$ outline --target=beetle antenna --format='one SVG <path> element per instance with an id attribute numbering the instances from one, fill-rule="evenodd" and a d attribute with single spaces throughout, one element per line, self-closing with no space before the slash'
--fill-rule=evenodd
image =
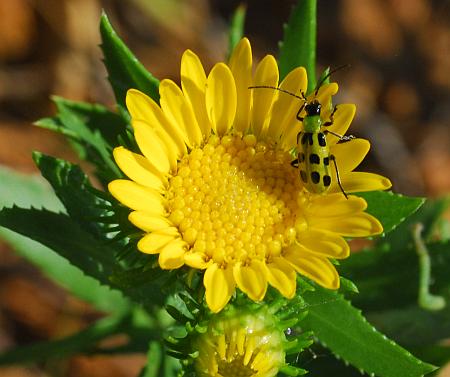
<path id="1" fill-rule="evenodd" d="M 347 64 L 339 66 L 329 72 L 328 73 L 328 74 L 323 77 L 316 87 L 315 93 L 316 97 L 320 88 L 327 79 L 334 73 L 342 69 L 350 67 L 350 64 Z"/>
<path id="2" fill-rule="evenodd" d="M 306 101 L 306 98 L 303 92 L 301 92 L 301 96 L 295 94 L 283 89 L 279 88 L 280 87 L 268 86 L 263 85 L 261 86 L 251 86 L 247 88 L 250 89 L 257 89 L 261 88 L 272 89 L 277 90 L 283 93 L 288 94 L 292 96 L 301 100 Z"/>

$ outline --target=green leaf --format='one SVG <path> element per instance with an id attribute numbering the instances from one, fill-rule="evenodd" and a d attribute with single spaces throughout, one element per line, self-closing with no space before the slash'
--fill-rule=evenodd
<path id="1" fill-rule="evenodd" d="M 45 155 L 39 152 L 33 152 L 33 159 L 43 175 L 52 186 L 56 194 L 64 205 L 68 213 L 79 225 L 95 235 L 100 237 L 105 235 L 104 225 L 98 223 L 98 219 L 106 212 L 104 208 L 105 201 L 94 195 L 91 183 L 80 167 L 64 160 Z"/>
<path id="2" fill-rule="evenodd" d="M 4 208 L 0 213 L 0 225 L 31 238 L 50 248 L 86 273 L 104 284 L 120 290 L 127 296 L 149 309 L 162 305 L 167 298 L 167 280 L 173 277 L 170 273 L 163 273 L 159 270 L 150 269 L 146 271 L 136 271 L 136 279 L 128 285 L 118 278 L 130 273 L 122 268 L 115 259 L 112 244 L 100 240 L 81 228 L 76 222 L 66 215 L 52 212 L 45 210 L 15 208 Z"/>
<path id="3" fill-rule="evenodd" d="M 55 96 L 54 98 L 59 110 L 60 106 L 65 111 L 69 111 L 87 127 L 92 132 L 100 132 L 103 139 L 111 146 L 116 145 L 118 136 L 124 133 L 127 124 L 121 116 L 112 112 L 102 105 L 68 100 Z M 81 131 L 76 128 L 72 129 L 66 126 L 60 121 L 58 116 L 51 118 L 45 118 L 38 120 L 35 124 L 41 127 L 62 133 L 67 136 L 77 138 L 82 138 L 82 136 L 90 136 L 83 127 Z M 90 142 L 89 139 L 84 141 Z M 82 132 L 77 133 L 77 130 Z"/>
<path id="4" fill-rule="evenodd" d="M 54 132 L 59 133 L 69 138 L 74 140 L 78 140 L 78 135 L 73 131 L 65 127 L 64 125 L 57 116 L 53 117 L 49 117 L 40 119 L 38 121 L 34 122 L 34 125 L 50 130 Z M 83 156 L 87 155 L 86 154 L 83 150 Z"/>
<path id="5" fill-rule="evenodd" d="M 228 58 L 230 58 L 232 52 L 236 46 L 243 36 L 244 28 L 246 13 L 246 7 L 244 4 L 240 4 L 233 14 L 229 30 Z"/>
<path id="6" fill-rule="evenodd" d="M 395 231 L 388 235 L 387 240 L 391 243 L 393 248 L 402 248 L 407 240 L 411 239 L 410 232 L 410 228 L 412 224 L 420 223 L 424 226 L 423 235 L 424 238 L 427 242 L 431 240 L 437 235 L 439 239 L 439 234 L 435 234 L 443 215 L 450 205 L 450 197 L 445 197 L 433 200 L 429 200 L 415 213 L 411 216 L 395 230 Z"/>
<path id="7" fill-rule="evenodd" d="M 169 356 L 165 355 L 164 348 L 161 343 L 155 341 L 151 341 L 149 347 L 147 354 L 147 364 L 141 372 L 139 377 L 173 377 L 177 376 L 179 371 L 180 367 L 178 360 Z"/>
<path id="8" fill-rule="evenodd" d="M 445 345 L 431 346 L 424 346 L 422 345 L 416 349 L 416 353 L 420 354 L 422 358 L 434 364 L 443 366 L 450 361 L 450 347 Z"/>
<path id="9" fill-rule="evenodd" d="M 284 28 L 284 36 L 283 40 L 280 44 L 279 60 L 280 80 L 284 78 L 290 71 L 297 67 L 302 66 L 306 68 L 308 79 L 308 86 L 307 93 L 311 92 L 315 89 L 316 83 L 316 34 L 317 22 L 316 18 L 317 4 L 316 0 L 298 0 L 297 4 L 294 8 L 287 24 Z"/>
<path id="10" fill-rule="evenodd" d="M 19 364 L 44 361 L 49 359 L 66 357 L 75 353 L 102 354 L 137 352 L 146 352 L 148 341 L 161 338 L 160 331 L 150 322 L 143 323 L 137 314 L 140 310 L 134 310 L 124 315 L 108 317 L 100 320 L 83 330 L 75 334 L 62 339 L 35 343 L 31 345 L 19 347 L 8 351 L 0 355 L 0 365 Z M 106 346 L 99 346 L 98 342 L 104 339 L 117 334 L 128 335 L 128 340 L 127 344 L 114 348 Z"/>
<path id="11" fill-rule="evenodd" d="M 321 288 L 317 288 L 315 292 L 306 292 L 303 297 L 308 306 L 308 315 L 302 323 L 302 329 L 307 330 L 312 330 L 319 341 L 340 358 L 361 370 L 382 377 L 419 377 L 436 369 L 434 366 L 424 363 L 374 329 L 361 314 L 361 312 L 354 307 L 338 293 Z"/>
<path id="12" fill-rule="evenodd" d="M 85 275 L 77 268 L 73 266 L 66 260 L 50 249 L 32 240 L 4 228 L 0 227 L 0 237 L 15 249 L 17 253 L 41 269 L 43 274 L 78 297 L 90 303 L 99 310 L 109 312 L 116 312 L 125 310 L 129 305 L 120 292 L 101 285 L 98 281 Z M 32 205 L 41 206 L 54 210 L 62 210 L 63 208 L 48 183 L 40 177 L 24 175 L 8 169 L 0 167 L 0 207 L 10 206 L 15 203 L 24 207 L 28 207 Z"/>
<path id="13" fill-rule="evenodd" d="M 0 207 L 16 205 L 24 207 L 29 207 L 32 205 L 40 207 L 45 207 L 52 210 L 57 211 L 63 210 L 61 203 L 54 194 L 49 184 L 43 179 L 36 175 L 26 175 L 0 165 Z"/>
<path id="14" fill-rule="evenodd" d="M 354 280 L 363 294 L 354 297 L 353 301 L 359 306 L 364 308 L 370 321 L 376 325 L 379 329 L 402 344 L 409 347 L 435 343 L 450 336 L 450 305 L 439 311 L 433 312 L 419 308 L 417 304 L 418 298 L 419 274 L 418 259 L 411 247 L 406 247 L 402 250 L 395 250 L 391 252 L 379 250 L 373 250 L 356 254 L 341 266 L 341 271 Z M 440 243 L 427 244 L 432 267 L 431 272 L 433 283 L 430 287 L 431 292 L 442 296 L 450 302 L 450 282 L 448 278 L 450 274 L 450 242 Z"/>
<path id="15" fill-rule="evenodd" d="M 159 81 L 152 75 L 148 72 L 118 36 L 112 26 L 107 16 L 103 13 L 101 17 L 100 30 L 102 41 L 101 47 L 104 55 L 104 63 L 109 75 L 109 80 L 113 88 L 117 102 L 124 110 L 125 107 L 125 100 L 127 89 L 134 88 L 140 90 L 158 102 L 159 100 Z"/>
<path id="16" fill-rule="evenodd" d="M 43 342 L 39 342 L 32 345 L 15 348 L 0 355 L 0 365 L 17 364 L 29 363 L 47 360 L 50 358 L 61 358 L 75 353 L 86 352 L 94 348 L 95 343 L 109 336 L 120 332 L 123 320 L 122 318 L 109 317 L 98 321 L 89 327 L 74 335 L 58 340 Z"/>
<path id="17" fill-rule="evenodd" d="M 71 138 L 77 151 L 82 159 L 86 159 L 97 166 L 100 176 L 105 182 L 121 176 L 120 171 L 112 159 L 112 151 L 113 145 L 117 145 L 117 140 L 107 140 L 114 139 L 113 135 L 122 128 L 125 133 L 124 123 L 120 123 L 116 115 L 105 110 L 100 107 L 89 107 L 55 96 L 53 99 L 58 109 L 57 120 L 60 124 L 72 134 L 77 136 Z M 104 131 L 108 123 L 112 129 L 108 132 Z M 47 125 L 48 121 L 37 123 L 41 125 Z"/>
<path id="18" fill-rule="evenodd" d="M 367 212 L 374 216 L 382 223 L 385 234 L 393 230 L 409 216 L 418 210 L 425 203 L 425 198 L 409 197 L 384 191 L 371 191 L 373 192 L 359 193 L 357 195 L 365 199 L 368 205 Z"/>
<path id="19" fill-rule="evenodd" d="M 450 310 L 448 307 L 443 310 L 435 312 L 428 311 L 415 306 L 406 308 L 386 310 L 368 313 L 367 317 L 372 323 L 389 336 L 394 338 L 400 343 L 409 348 L 435 344 L 446 339 L 450 336 Z"/>
<path id="20" fill-rule="evenodd" d="M 350 258 L 342 261 L 339 267 L 340 274 L 354 281 L 362 294 L 355 296 L 352 300 L 364 310 L 390 310 L 411 307 L 417 303 L 419 275 L 418 259 L 411 233 L 413 224 L 419 223 L 424 225 L 424 239 L 430 239 L 435 236 L 435 230 L 433 224 L 438 224 L 442 214 L 448 206 L 448 198 L 429 200 L 420 209 L 383 238 L 379 239 L 375 247 L 358 253 L 352 254 Z M 442 295 L 449 298 L 450 284 L 448 277 L 450 273 L 450 244 L 446 242 L 433 242 L 426 244 L 431 260 L 431 275 L 434 282 L 430 287 L 431 293 Z"/>
<path id="21" fill-rule="evenodd" d="M 45 209 L 39 210 L 33 208 L 29 209 L 15 207 L 11 208 L 5 208 L 0 211 L 0 225 L 26 236 L 49 247 L 57 252 L 83 271 L 103 283 L 108 283 L 108 278 L 111 274 L 113 269 L 114 263 L 113 251 L 89 233 L 85 231 L 72 219 L 64 214 L 51 212 Z"/>

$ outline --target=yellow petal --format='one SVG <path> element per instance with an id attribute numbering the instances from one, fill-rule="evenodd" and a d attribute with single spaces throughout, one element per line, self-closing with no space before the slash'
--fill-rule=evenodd
<path id="1" fill-rule="evenodd" d="M 303 127 L 303 126 L 302 122 L 297 121 L 297 122 L 289 124 L 289 125 L 284 131 L 284 132 L 281 137 L 281 145 L 284 150 L 289 151 L 297 147 L 297 137 L 300 131 L 302 131 Z"/>
<path id="2" fill-rule="evenodd" d="M 336 234 L 331 232 L 322 230 L 309 228 L 307 231 L 299 233 L 297 236 L 297 240 L 298 244 L 306 248 L 309 252 L 327 257 L 339 259 L 347 258 L 350 253 L 350 249 L 347 243 L 343 238 Z"/>
<path id="3" fill-rule="evenodd" d="M 236 131 L 244 133 L 248 130 L 250 118 L 251 92 L 248 87 L 252 85 L 252 54 L 250 42 L 247 38 L 242 38 L 235 48 L 230 58 L 229 66 L 235 80 L 237 93 L 237 104 L 236 115 L 234 123 L 234 128 Z"/>
<path id="4" fill-rule="evenodd" d="M 362 212 L 350 216 L 335 218 L 311 218 L 309 221 L 309 226 L 316 229 L 328 230 L 346 237 L 365 237 L 382 233 L 383 228 L 379 221 L 374 217 L 366 213 Z"/>
<path id="5" fill-rule="evenodd" d="M 143 93 L 135 89 L 131 89 L 127 91 L 126 101 L 127 107 L 131 115 L 132 119 L 141 120 L 148 124 L 153 128 L 165 145 L 170 153 L 174 154 L 176 158 L 180 159 L 187 151 L 185 141 L 187 137 L 179 128 L 173 127 L 171 123 L 166 118 L 158 104 L 152 99 Z"/>
<path id="6" fill-rule="evenodd" d="M 313 95 L 316 100 L 320 102 L 319 103 L 323 104 L 327 103 L 330 99 L 330 97 L 336 94 L 338 90 L 338 86 L 337 83 L 328 83 L 330 84 L 325 84 L 321 86 L 317 92 L 317 94 L 314 93 Z"/>
<path id="7" fill-rule="evenodd" d="M 161 268 L 167 270 L 181 268 L 184 264 L 184 256 L 187 244 L 183 240 L 179 239 L 175 239 L 164 246 L 161 250 L 159 255 L 158 262 Z"/>
<path id="8" fill-rule="evenodd" d="M 335 144 L 330 146 L 330 154 L 334 155 L 336 160 L 336 165 L 341 176 L 353 170 L 362 162 L 364 158 L 367 154 L 370 148 L 370 142 L 364 139 L 353 139 L 353 140 L 339 144 Z M 329 134 L 327 137 L 327 141 L 331 137 L 336 138 Z M 331 166 L 332 171 L 335 171 L 334 166 Z"/>
<path id="9" fill-rule="evenodd" d="M 352 195 L 348 196 L 347 200 L 342 193 L 334 193 L 336 194 L 321 195 L 317 195 L 312 198 L 306 214 L 307 217 L 328 217 L 343 216 L 358 212 L 364 211 L 367 207 L 366 201 L 362 198 Z"/>
<path id="10" fill-rule="evenodd" d="M 166 174 L 170 171 L 171 165 L 167 148 L 165 146 L 152 127 L 151 127 L 145 122 L 138 120 L 132 120 L 136 141 L 141 151 L 153 166 L 161 173 Z"/>
<path id="11" fill-rule="evenodd" d="M 141 211 L 132 211 L 128 217 L 129 221 L 137 227 L 147 232 L 152 232 L 168 228 L 174 225 L 165 217 L 161 216 L 157 216 Z"/>
<path id="12" fill-rule="evenodd" d="M 346 134 L 349 127 L 354 117 L 356 110 L 356 106 L 353 104 L 339 104 L 336 108 L 333 118 L 333 124 L 327 128 L 329 130 L 333 132 L 342 136 Z M 331 143 L 335 143 L 339 140 L 336 138 L 330 138 Z"/>
<path id="13" fill-rule="evenodd" d="M 113 196 L 124 205 L 134 210 L 139 210 L 157 216 L 163 216 L 165 212 L 164 205 L 164 198 L 156 191 L 128 180 L 114 180 L 108 184 L 108 189 Z"/>
<path id="14" fill-rule="evenodd" d="M 225 305 L 227 304 L 235 290 L 235 283 L 231 267 L 221 268 L 216 264 L 214 263 L 207 268 L 203 280 L 206 292 L 206 301 L 208 306 L 213 313 L 217 313 L 222 310 Z"/>
<path id="15" fill-rule="evenodd" d="M 266 269 L 263 262 L 258 260 L 252 260 L 249 265 L 245 265 L 242 263 L 238 263 L 234 266 L 233 271 L 234 279 L 240 290 L 247 294 L 249 298 L 255 301 L 259 301 L 263 299 L 267 290 L 267 286 Z"/>
<path id="16" fill-rule="evenodd" d="M 184 260 L 187 265 L 193 268 L 200 269 L 205 269 L 209 266 L 210 262 L 209 261 L 210 259 L 206 254 L 198 252 L 189 252 L 191 253 L 186 253 L 184 256 Z"/>
<path id="17" fill-rule="evenodd" d="M 296 114 L 303 104 L 302 100 L 293 97 L 288 94 L 283 93 L 279 93 L 276 101 L 273 106 L 267 133 L 268 137 L 275 141 L 278 141 L 282 133 L 299 122 L 296 118 Z M 303 92 L 305 93 L 307 85 L 307 79 L 306 70 L 302 67 L 298 67 L 290 72 L 285 78 L 280 85 L 280 88 L 301 97 Z"/>
<path id="18" fill-rule="evenodd" d="M 340 285 L 339 276 L 335 268 L 327 258 L 306 252 L 301 246 L 292 245 L 284 252 L 284 257 L 295 269 L 299 273 L 311 279 L 323 287 L 330 289 L 338 289 Z"/>
<path id="19" fill-rule="evenodd" d="M 267 279 L 270 285 L 277 289 L 281 294 L 287 298 L 291 298 L 295 295 L 296 289 L 296 275 L 295 271 L 288 262 L 284 259 L 280 257 L 274 257 L 270 263 L 266 264 L 267 270 Z"/>
<path id="20" fill-rule="evenodd" d="M 159 89 L 161 98 L 160 99 L 161 108 L 169 121 L 176 127 L 184 131 L 188 138 L 188 146 L 192 148 L 192 147 L 200 145 L 203 139 L 203 136 L 193 111 L 191 105 L 181 90 L 172 80 L 165 79 L 161 81 Z"/>
<path id="21" fill-rule="evenodd" d="M 209 137 L 211 130 L 211 125 L 207 115 L 205 102 L 206 82 L 206 75 L 204 69 L 200 60 L 196 54 L 190 50 L 186 50 L 183 55 L 181 61 L 181 81 L 183 92 L 191 105 L 202 133 L 205 139 Z"/>
<path id="22" fill-rule="evenodd" d="M 221 136 L 225 134 L 230 128 L 234 121 L 236 115 L 237 101 L 237 96 L 236 87 L 233 76 L 228 66 L 222 63 L 219 63 L 214 66 L 209 75 L 207 80 L 206 99 L 206 106 L 208 115 L 215 133 Z"/>
<path id="23" fill-rule="evenodd" d="M 364 172 L 352 172 L 341 176 L 341 182 L 344 189 L 347 193 L 356 192 L 362 192 L 380 190 L 385 190 L 390 189 L 392 185 L 391 181 L 387 178 L 383 176 L 377 174 Z M 337 192 L 341 192 L 337 184 L 332 184 L 329 191 L 330 193 Z M 334 178 L 333 182 L 335 183 L 336 179 Z"/>
<path id="24" fill-rule="evenodd" d="M 168 244 L 170 242 L 174 240 L 179 238 L 179 231 L 175 228 L 168 228 L 160 231 L 147 234 L 138 241 L 137 247 L 141 252 L 149 254 L 156 254 L 160 252 L 161 248 Z"/>
<path id="25" fill-rule="evenodd" d="M 167 183 L 167 181 L 163 175 L 143 156 L 132 152 L 122 147 L 118 147 L 114 149 L 113 154 L 115 160 L 120 169 L 132 180 L 144 186 L 151 188 L 160 192 L 164 190 Z"/>
<path id="26" fill-rule="evenodd" d="M 258 137 L 263 133 L 265 133 L 264 127 L 268 127 L 268 116 L 274 100 L 277 96 L 277 90 L 264 88 L 262 89 L 252 89 L 253 93 L 252 121 L 251 121 L 253 133 Z M 278 66 L 275 58 L 271 55 L 266 55 L 257 66 L 253 86 L 270 86 L 277 87 L 279 77 Z"/>

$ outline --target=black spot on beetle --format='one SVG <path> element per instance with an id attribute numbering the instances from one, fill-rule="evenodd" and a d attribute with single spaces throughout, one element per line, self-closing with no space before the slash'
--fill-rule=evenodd
<path id="1" fill-rule="evenodd" d="M 304 170 L 300 170 L 300 174 L 301 178 L 304 183 L 307 183 L 307 175 L 305 171 Z"/>
<path id="2" fill-rule="evenodd" d="M 320 174 L 317 172 L 312 172 L 311 175 L 311 179 L 314 184 L 316 184 L 320 182 Z"/>
<path id="3" fill-rule="evenodd" d="M 331 184 L 331 177 L 328 175 L 324 175 L 323 178 L 323 182 L 325 187 L 329 187 Z"/>
<path id="4" fill-rule="evenodd" d="M 312 164 L 320 164 L 320 158 L 316 153 L 315 155 L 314 153 L 309 155 L 309 162 Z"/>
<path id="5" fill-rule="evenodd" d="M 325 166 L 328 166 L 330 161 L 329 157 L 324 157 L 323 162 Z"/>
<path id="6" fill-rule="evenodd" d="M 324 133 L 320 132 L 317 134 L 317 138 L 319 146 L 324 147 L 326 146 L 326 138 Z"/>

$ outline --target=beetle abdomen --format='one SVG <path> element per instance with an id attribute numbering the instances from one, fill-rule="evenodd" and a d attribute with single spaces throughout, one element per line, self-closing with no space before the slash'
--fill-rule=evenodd
<path id="1" fill-rule="evenodd" d="M 326 140 L 325 134 L 322 132 L 315 133 L 305 132 L 302 136 L 299 146 L 298 156 L 300 177 L 307 190 L 313 193 L 323 193 L 327 191 L 331 184 L 331 177 L 329 169 L 330 161 L 330 155 L 328 146 Z"/>

